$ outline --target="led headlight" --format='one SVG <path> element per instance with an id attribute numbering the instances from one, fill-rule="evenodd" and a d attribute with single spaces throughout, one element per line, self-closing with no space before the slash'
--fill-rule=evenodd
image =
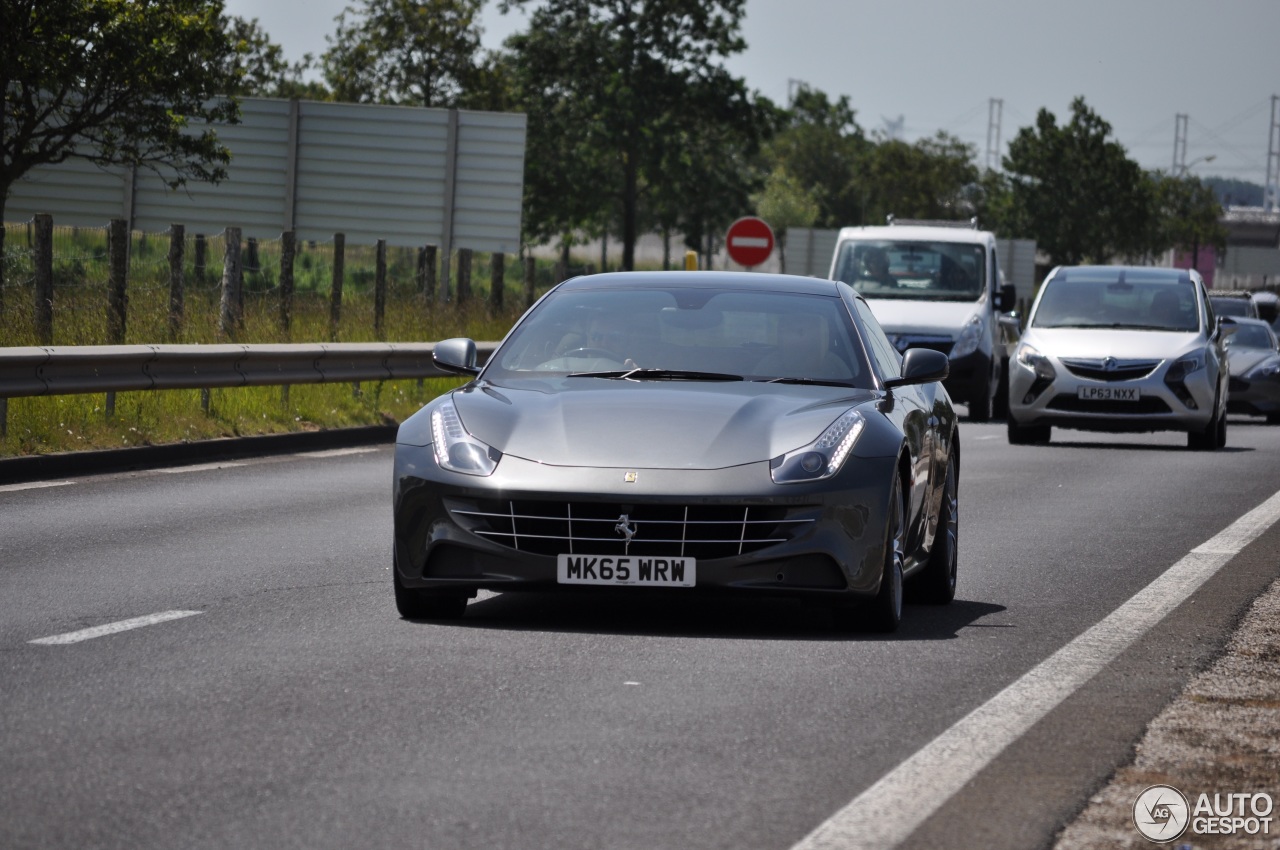
<path id="1" fill-rule="evenodd" d="M 1244 376 L 1248 380 L 1255 380 L 1275 378 L 1280 374 L 1280 361 L 1273 360 L 1262 363 L 1251 370 Z"/>
<path id="2" fill-rule="evenodd" d="M 1056 377 L 1056 372 L 1050 360 L 1033 347 L 1024 343 L 1019 345 L 1015 355 L 1018 363 L 1034 372 L 1039 379 L 1052 382 Z"/>
<path id="3" fill-rule="evenodd" d="M 771 462 L 771 475 L 774 482 L 779 484 L 796 483 L 824 479 L 837 473 L 851 452 L 866 424 L 864 416 L 856 410 L 849 410 L 824 430 L 822 434 L 813 443 L 790 452 Z"/>
<path id="4" fill-rule="evenodd" d="M 975 314 L 968 321 L 962 329 L 952 350 L 950 356 L 956 358 L 967 356 L 978 349 L 983 328 L 983 322 L 981 316 Z"/>
<path id="5" fill-rule="evenodd" d="M 501 452 L 472 437 L 464 428 L 452 399 L 447 399 L 432 412 L 431 421 L 434 454 L 438 464 L 445 469 L 470 475 L 485 476 L 492 474 L 501 458 Z"/>

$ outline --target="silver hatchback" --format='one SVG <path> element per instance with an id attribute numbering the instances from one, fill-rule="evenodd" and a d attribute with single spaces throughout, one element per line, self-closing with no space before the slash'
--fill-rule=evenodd
<path id="1" fill-rule="evenodd" d="M 1224 330 L 1210 305 L 1201 276 L 1194 270 L 1112 266 L 1083 266 L 1054 268 L 1039 290 L 1025 330 L 1010 364 L 1008 438 L 1014 444 L 1049 442 L 1052 427 L 1105 431 L 1187 431 L 1189 447 L 1198 450 L 1225 446 L 1229 373 Z"/>

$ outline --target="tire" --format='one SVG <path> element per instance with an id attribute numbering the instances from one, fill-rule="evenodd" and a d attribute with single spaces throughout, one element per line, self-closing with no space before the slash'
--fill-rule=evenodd
<path id="1" fill-rule="evenodd" d="M 1280 425 L 1280 413 L 1272 413 L 1266 415 L 1266 424 L 1271 425 Z"/>
<path id="2" fill-rule="evenodd" d="M 959 508 L 958 497 L 958 478 L 954 454 L 949 461 L 944 484 L 935 540 L 924 570 L 908 584 L 909 598 L 926 604 L 943 605 L 948 604 L 954 599 L 957 581 Z"/>
<path id="3" fill-rule="evenodd" d="M 1202 431 L 1188 431 L 1187 445 L 1190 450 L 1201 451 L 1215 450 L 1224 447 L 1226 443 L 1226 416 L 1215 398 L 1214 416 Z"/>
<path id="4" fill-rule="evenodd" d="M 886 527 L 885 559 L 879 590 L 874 598 L 862 606 L 836 609 L 834 615 L 837 626 L 844 629 L 885 634 L 895 632 L 901 623 L 903 599 L 903 570 L 905 533 L 905 512 L 901 481 L 895 472 L 892 485 Z"/>
<path id="5" fill-rule="evenodd" d="M 992 414 L 993 418 L 1002 419 L 1008 417 L 1009 383 L 1009 368 L 1008 359 L 1003 359 L 1001 365 L 1001 371 L 996 395 L 993 403 Z"/>
<path id="6" fill-rule="evenodd" d="M 992 414 L 992 398 L 990 392 L 990 375 L 984 372 L 976 378 L 970 388 L 970 396 L 968 400 L 970 421 L 982 423 L 990 421 Z"/>
<path id="7" fill-rule="evenodd" d="M 1019 426 L 1010 416 L 1007 420 L 1008 443 L 1015 445 L 1022 445 L 1045 444 L 1049 443 L 1051 438 L 1051 426 L 1046 425 L 1034 426 Z"/>
<path id="8" fill-rule="evenodd" d="M 393 564 L 393 584 L 396 607 L 402 618 L 413 620 L 454 620 L 463 617 L 467 606 L 468 597 L 460 594 L 406 588 L 401 583 L 397 567 Z"/>

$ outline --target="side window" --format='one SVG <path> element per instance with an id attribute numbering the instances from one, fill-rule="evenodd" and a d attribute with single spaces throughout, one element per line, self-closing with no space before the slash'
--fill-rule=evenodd
<path id="1" fill-rule="evenodd" d="M 1212 335 L 1216 327 L 1216 317 L 1211 302 L 1202 286 L 1200 292 L 1201 298 L 1204 306 L 1205 328 L 1206 335 Z"/>
<path id="2" fill-rule="evenodd" d="M 989 291 L 997 294 L 1002 283 L 997 253 L 994 247 L 990 251 L 991 283 Z"/>
<path id="3" fill-rule="evenodd" d="M 866 303 L 861 300 L 854 300 L 866 337 L 867 345 L 883 379 L 901 377 L 901 357 L 888 339 Z"/>

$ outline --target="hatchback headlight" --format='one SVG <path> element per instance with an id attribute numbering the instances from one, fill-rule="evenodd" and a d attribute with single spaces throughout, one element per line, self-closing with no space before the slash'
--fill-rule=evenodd
<path id="1" fill-rule="evenodd" d="M 1015 355 L 1017 362 L 1035 373 L 1038 379 L 1052 382 L 1056 377 L 1056 372 L 1050 360 L 1033 347 L 1024 343 L 1018 347 Z"/>
<path id="2" fill-rule="evenodd" d="M 485 476 L 492 474 L 501 458 L 501 452 L 470 435 L 463 426 L 454 404 L 450 398 L 441 404 L 431 414 L 433 449 L 437 463 L 445 469 L 470 475 Z"/>
<path id="3" fill-rule="evenodd" d="M 981 316 L 973 315 L 962 329 L 951 352 L 951 358 L 958 358 L 966 356 L 977 350 L 980 344 L 983 327 L 983 322 Z"/>
<path id="4" fill-rule="evenodd" d="M 865 417 L 856 410 L 849 410 L 824 430 L 822 434 L 813 443 L 785 454 L 771 462 L 771 475 L 774 483 L 781 484 L 806 482 L 827 478 L 837 473 L 851 452 L 866 424 Z"/>
<path id="5" fill-rule="evenodd" d="M 1178 359 L 1169 369 L 1165 379 L 1166 383 L 1171 383 L 1184 381 L 1186 377 L 1204 367 L 1204 359 L 1202 354 L 1198 353 Z"/>

